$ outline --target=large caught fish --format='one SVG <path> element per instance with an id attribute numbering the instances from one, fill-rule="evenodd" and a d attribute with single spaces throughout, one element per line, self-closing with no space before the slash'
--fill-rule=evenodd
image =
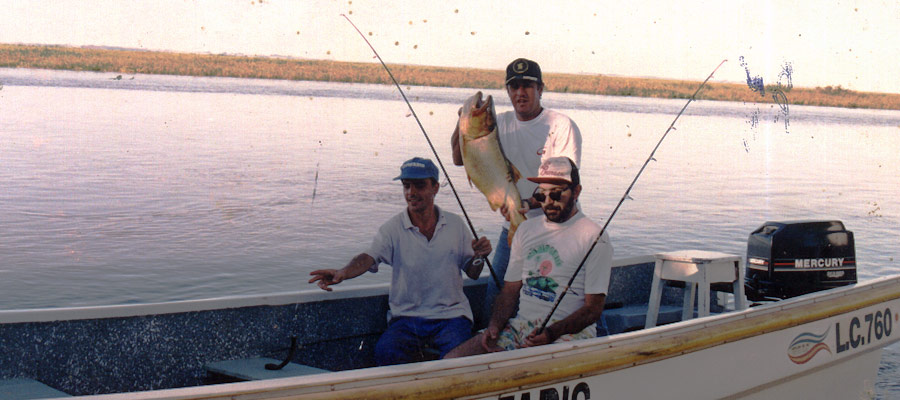
<path id="1" fill-rule="evenodd" d="M 525 216 L 516 211 L 523 205 L 515 183 L 521 178 L 518 170 L 506 159 L 500 145 L 496 123 L 496 118 L 491 95 L 484 100 L 480 91 L 465 101 L 459 120 L 459 145 L 468 179 L 486 196 L 492 210 L 496 210 L 505 204 L 512 215 L 507 241 L 511 243 L 518 225 L 525 220 Z"/>

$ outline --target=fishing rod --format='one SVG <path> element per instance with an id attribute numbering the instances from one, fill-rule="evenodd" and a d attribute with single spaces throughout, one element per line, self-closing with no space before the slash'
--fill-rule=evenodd
<path id="1" fill-rule="evenodd" d="M 398 82 L 394 77 L 391 71 L 373 46 L 355 24 L 344 14 L 339 14 L 343 17 L 350 23 L 363 39 L 373 52 L 399 91 L 416 121 L 446 178 L 449 185 L 458 203 L 466 221 L 475 239 L 478 239 L 478 235 L 449 176 L 434 146 L 415 111 Z M 502 286 L 490 262 L 485 257 L 483 260 L 486 264 L 495 283 L 498 287 Z"/>
<path id="2" fill-rule="evenodd" d="M 577 268 L 569 280 L 567 284 L 554 303 L 552 308 L 536 332 L 539 334 L 543 332 L 553 314 L 570 288 L 576 277 L 584 265 L 588 257 L 605 232 L 608 225 L 626 199 L 632 199 L 629 195 L 635 184 L 650 161 L 656 161 L 653 157 L 663 141 L 671 130 L 675 130 L 674 125 L 678 119 L 700 91 L 713 76 L 715 73 L 728 59 L 724 59 L 700 85 L 682 108 L 670 125 L 659 140 L 647 159 L 644 163 L 602 227 L 599 234 L 590 247 Z"/>

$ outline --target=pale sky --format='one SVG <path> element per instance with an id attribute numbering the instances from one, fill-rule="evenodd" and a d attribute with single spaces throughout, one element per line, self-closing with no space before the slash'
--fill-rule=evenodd
<path id="1" fill-rule="evenodd" d="M 900 93 L 896 62 L 900 61 L 900 0 L 866 1 L 764 0 L 752 1 L 534 1 L 498 2 L 461 0 L 429 1 L 315 0 L 299 1 L 274 0 L 212 1 L 174 0 L 138 1 L 104 0 L 62 1 L 0 0 L 0 43 L 20 43 L 111 46 L 185 52 L 278 55 L 327 60 L 375 62 L 369 48 L 340 14 L 348 14 L 388 63 L 464 67 L 502 70 L 517 56 L 537 60 L 544 71 L 703 80 L 722 59 L 729 59 L 713 80 L 744 83 L 747 75 L 738 57 L 743 57 L 750 74 L 774 85 L 787 65 L 792 69 L 792 84 L 799 87 L 838 86 L 855 90 Z"/>

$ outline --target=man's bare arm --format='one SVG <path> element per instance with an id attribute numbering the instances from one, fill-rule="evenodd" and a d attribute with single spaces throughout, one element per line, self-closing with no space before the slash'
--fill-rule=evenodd
<path id="1" fill-rule="evenodd" d="M 517 309 L 519 299 L 520 291 L 523 285 L 522 281 L 506 281 L 500 292 L 496 298 L 493 306 L 492 313 L 489 325 L 494 326 L 501 330 L 505 327 L 509 319 L 513 317 Z"/>
<path id="2" fill-rule="evenodd" d="M 317 282 L 318 286 L 324 290 L 331 291 L 330 285 L 335 285 L 345 280 L 354 278 L 366 272 L 375 262 L 374 258 L 365 253 L 360 253 L 351 260 L 346 266 L 339 270 L 330 269 L 316 270 L 309 273 L 314 278 L 310 278 L 309 283 L 313 283 Z"/>

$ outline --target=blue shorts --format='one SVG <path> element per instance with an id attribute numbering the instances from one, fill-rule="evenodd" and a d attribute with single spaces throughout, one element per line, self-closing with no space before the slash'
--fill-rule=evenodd
<path id="1" fill-rule="evenodd" d="M 473 323 L 465 317 L 459 317 L 448 319 L 427 319 L 419 317 L 396 317 L 391 320 L 387 329 L 382 335 L 376 344 L 375 351 L 376 362 L 378 366 L 408 363 L 422 360 L 423 349 L 430 348 L 437 350 L 441 358 L 451 350 L 469 339 L 472 335 Z"/>

